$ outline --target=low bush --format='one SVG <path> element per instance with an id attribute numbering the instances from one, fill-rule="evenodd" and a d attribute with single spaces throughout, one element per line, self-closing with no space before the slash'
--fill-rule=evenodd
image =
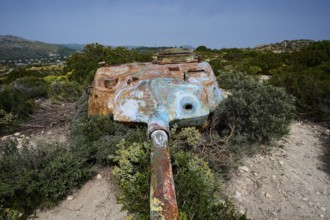
<path id="1" fill-rule="evenodd" d="M 46 70 L 41 71 L 39 70 L 33 70 L 26 67 L 19 67 L 14 69 L 7 75 L 6 76 L 2 81 L 3 84 L 8 84 L 17 80 L 18 79 L 27 77 L 40 78 L 46 77 L 50 75 L 60 75 L 61 73 L 61 71 L 57 70 L 58 71 Z"/>
<path id="2" fill-rule="evenodd" d="M 67 60 L 67 64 L 63 71 L 67 72 L 71 72 L 69 79 L 73 80 L 78 82 L 84 86 L 87 86 L 91 84 L 94 75 L 97 68 L 100 67 L 98 63 L 104 61 L 110 65 L 115 65 L 127 63 L 138 62 L 151 62 L 153 59 L 152 54 L 148 53 L 140 53 L 135 50 L 128 50 L 127 48 L 121 47 L 111 48 L 113 47 L 106 47 L 99 44 L 95 43 L 84 46 L 83 53 L 75 53 L 70 56 Z"/>
<path id="3" fill-rule="evenodd" d="M 91 163 L 98 163 L 104 165 L 111 163 L 108 158 L 108 155 L 113 155 L 116 149 L 116 146 L 119 142 L 125 135 L 123 134 L 115 136 L 116 130 L 120 130 L 124 126 L 113 121 L 110 117 L 106 116 L 94 117 L 86 118 L 74 121 L 71 125 L 72 135 L 73 136 L 72 147 L 75 151 L 83 157 L 88 159 Z"/>
<path id="4" fill-rule="evenodd" d="M 173 148 L 187 150 L 194 150 L 195 147 L 198 146 L 202 135 L 201 134 L 195 127 L 190 127 L 182 128 L 179 133 L 178 130 L 178 128 L 176 124 L 172 127 L 171 132 L 171 138 L 169 142 L 172 147 Z"/>
<path id="5" fill-rule="evenodd" d="M 171 146 L 172 151 L 171 153 L 172 157 L 173 173 L 179 211 L 181 219 L 246 219 L 245 215 L 238 214 L 230 202 L 221 200 L 219 196 L 220 190 L 220 186 L 217 179 L 209 167 L 207 163 L 192 153 L 183 151 L 176 147 L 173 149 Z M 122 140 L 118 145 L 118 150 L 116 151 L 115 160 L 118 164 L 113 171 L 115 176 L 119 181 L 123 193 L 118 197 L 118 201 L 123 204 L 123 208 L 136 215 L 135 219 L 148 219 L 150 214 L 149 201 L 149 173 L 150 143 L 142 139 L 138 142 L 129 142 Z M 188 129 L 184 129 L 176 135 L 180 141 L 180 145 L 189 146 L 186 142 L 191 136 L 186 134 L 196 134 L 195 129 L 192 128 Z M 194 141 L 195 145 L 199 141 Z M 198 132 L 198 136 L 202 135 Z"/>
<path id="6" fill-rule="evenodd" d="M 83 158 L 88 158 L 90 162 L 104 166 L 105 165 L 114 164 L 113 159 L 118 143 L 123 139 L 129 142 L 139 142 L 146 139 L 146 127 L 127 127 L 120 123 L 114 122 L 111 116 L 97 116 L 87 117 L 87 103 L 88 97 L 85 93 L 77 102 L 77 108 L 75 116 L 71 123 L 71 133 L 73 137 L 72 144 L 72 148 L 77 152 L 81 154 Z"/>
<path id="7" fill-rule="evenodd" d="M 320 122 L 326 122 L 327 126 L 330 122 L 330 99 L 329 95 L 330 81 L 330 40 L 311 42 L 307 44 L 303 43 L 299 46 L 295 43 L 290 43 L 284 47 L 277 45 L 269 45 L 269 51 L 263 51 L 252 49 L 222 49 L 217 51 L 218 56 L 209 62 L 210 63 L 216 75 L 226 72 L 233 72 L 238 71 L 253 75 L 263 74 L 272 76 L 269 82 L 275 86 L 284 87 L 289 94 L 295 96 L 297 111 L 299 117 Z M 281 54 L 273 52 L 271 50 L 282 50 Z"/>
<path id="8" fill-rule="evenodd" d="M 63 145 L 57 144 L 49 144 L 32 149 L 25 147 L 17 150 L 16 143 L 11 142 L 1 143 L 0 150 L 1 155 L 0 164 L 0 216 L 4 219 L 15 216 L 25 219 L 38 207 L 49 207 L 54 205 L 74 188 L 79 186 L 91 176 L 91 171 L 84 158 L 78 157 L 74 152 Z"/>
<path id="9" fill-rule="evenodd" d="M 305 118 L 313 119 L 319 121 L 326 121 L 330 124 L 330 62 L 327 62 L 317 67 L 304 69 L 290 68 L 283 68 L 278 70 L 273 76 L 270 80 L 270 83 L 274 85 L 284 87 L 288 92 L 296 97 L 296 101 L 297 111 L 299 115 Z"/>
<path id="10" fill-rule="evenodd" d="M 62 77 L 57 77 L 53 76 L 48 78 L 48 81 L 42 78 L 34 77 L 22 77 L 17 79 L 11 83 L 7 85 L 2 86 L 0 90 L 0 107 L 1 111 L 0 116 L 0 124 L 2 132 L 7 131 L 13 129 L 16 122 L 20 120 L 28 117 L 32 113 L 36 106 L 34 100 L 34 99 L 39 98 L 50 98 L 54 101 L 74 101 L 78 99 L 81 95 L 82 91 L 81 86 L 77 82 L 73 82 L 69 81 Z"/>
<path id="11" fill-rule="evenodd" d="M 74 134 L 79 135 L 83 135 L 89 142 L 98 140 L 103 135 L 105 134 L 110 135 L 115 135 L 119 134 L 123 136 L 126 132 L 126 127 L 123 125 L 119 123 L 113 121 L 113 119 L 109 116 L 92 116 L 82 123 L 80 127 L 73 128 L 78 130 L 74 130 Z"/>
<path id="12" fill-rule="evenodd" d="M 47 90 L 47 93 L 50 98 L 54 100 L 61 101 L 74 101 L 78 99 L 81 95 L 82 91 L 82 88 L 79 83 L 72 81 L 64 80 L 60 80 L 58 81 L 54 81 L 49 83 Z"/>
<path id="13" fill-rule="evenodd" d="M 36 98 L 47 97 L 47 84 L 45 80 L 42 79 L 44 78 L 32 77 L 24 77 L 16 80 L 12 83 L 13 88 L 17 91 L 23 94 L 27 98 Z"/>
<path id="14" fill-rule="evenodd" d="M 34 148 L 23 147 L 22 149 L 17 149 L 16 144 L 11 142 L 3 143 L 0 148 L 0 219 L 26 219 L 31 212 L 36 208 L 53 206 L 61 199 L 65 197 L 72 189 L 78 187 L 86 180 L 90 177 L 93 172 L 92 166 L 97 165 L 107 165 L 113 163 L 113 158 L 119 142 L 123 139 L 130 141 L 140 141 L 145 138 L 146 131 L 142 129 L 135 129 L 127 128 L 120 124 L 116 123 L 109 117 L 91 117 L 89 120 L 86 116 L 86 107 L 87 96 L 84 96 L 78 103 L 79 115 L 78 113 L 72 123 L 72 129 L 73 141 L 68 145 L 56 144 L 49 144 L 39 145 Z M 88 135 L 89 131 L 93 133 Z"/>
<path id="15" fill-rule="evenodd" d="M 66 76 L 64 76 L 60 75 L 60 76 L 55 75 L 52 75 L 44 77 L 44 80 L 48 83 L 59 82 L 68 80 Z"/>
<path id="16" fill-rule="evenodd" d="M 12 85 L 6 85 L 5 87 L 0 90 L 0 108 L 2 112 L 3 117 L 1 118 L 4 120 L 3 116 L 4 117 L 10 116 L 11 121 L 7 121 L 7 125 L 8 125 L 18 119 L 22 119 L 27 117 L 28 115 L 32 113 L 35 106 L 33 100 L 26 98 L 25 94 L 20 91 L 16 90 Z M 4 127 L 2 125 L 0 128 L 0 133 Z"/>
<path id="17" fill-rule="evenodd" d="M 177 197 L 178 206 L 182 216 L 186 216 L 187 219 L 246 219 L 246 216 L 236 212 L 234 207 L 228 200 L 223 200 L 219 197 L 220 191 L 220 186 L 218 181 L 206 162 L 199 158 L 194 154 L 180 151 L 174 153 L 173 158 L 173 172 Z"/>
<path id="18" fill-rule="evenodd" d="M 113 173 L 118 180 L 122 191 L 121 195 L 117 197 L 119 203 L 123 204 L 123 209 L 127 210 L 131 213 L 134 213 L 138 215 L 138 218 L 145 219 L 149 218 L 149 214 L 150 210 L 149 205 L 149 169 L 148 169 L 150 161 L 150 143 L 146 142 L 137 143 L 137 142 L 130 143 L 124 140 L 122 140 L 118 145 L 118 149 L 116 152 L 114 159 L 118 165 L 114 168 Z"/>
<path id="19" fill-rule="evenodd" d="M 11 112 L 8 113 L 2 109 L 0 109 L 0 126 L 4 126 L 9 124 L 12 123 L 13 119 L 13 116 Z"/>
<path id="20" fill-rule="evenodd" d="M 224 100 L 216 110 L 214 114 L 214 119 L 213 126 L 218 132 L 223 144 L 227 145 L 234 154 L 246 153 L 249 154 L 253 153 L 260 144 L 269 143 L 274 139 L 280 137 L 288 132 L 288 126 L 293 119 L 295 110 L 293 97 L 287 94 L 283 88 L 276 87 L 259 82 L 258 78 L 240 73 L 223 74 L 220 79 L 222 84 L 231 89 L 231 93 L 226 100 Z"/>
<path id="21" fill-rule="evenodd" d="M 286 93 L 284 89 L 261 83 L 257 78 L 239 73 L 224 74 L 221 83 L 227 86 L 225 88 L 230 88 L 232 93 L 217 109 L 214 116 L 216 126 L 221 136 L 231 136 L 230 143 L 240 144 L 244 143 L 249 144 L 254 143 L 261 144 L 269 142 L 273 139 L 281 136 L 288 132 L 288 126 L 294 117 L 294 113 L 295 109 L 294 104 L 294 98 Z"/>

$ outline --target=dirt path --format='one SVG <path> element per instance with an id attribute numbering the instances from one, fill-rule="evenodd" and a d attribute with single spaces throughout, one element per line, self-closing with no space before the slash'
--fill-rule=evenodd
<path id="1" fill-rule="evenodd" d="M 37 213 L 37 219 L 44 220 L 104 220 L 108 219 L 115 220 L 120 220 L 124 219 L 127 215 L 126 211 L 121 212 L 121 205 L 116 204 L 116 199 L 115 197 L 118 193 L 118 189 L 116 184 L 114 184 L 115 180 L 111 173 L 111 168 L 100 170 L 99 174 L 85 184 L 82 188 L 72 195 L 68 196 L 66 200 L 62 202 L 59 206 L 51 210 L 40 212 L 39 210 Z"/>
<path id="2" fill-rule="evenodd" d="M 269 156 L 263 156 L 259 155 L 245 160 L 244 165 L 234 172 L 230 181 L 226 183 L 225 190 L 229 195 L 233 197 L 233 201 L 237 208 L 242 212 L 247 212 L 248 217 L 255 219 L 330 219 L 330 175 L 326 171 L 327 164 L 325 160 L 328 158 L 329 163 L 329 149 L 324 149 L 330 147 L 325 144 L 324 140 L 329 139 L 329 130 L 317 125 L 296 122 L 291 125 L 291 133 L 279 142 L 283 145 L 283 149 L 275 149 L 273 153 Z"/>

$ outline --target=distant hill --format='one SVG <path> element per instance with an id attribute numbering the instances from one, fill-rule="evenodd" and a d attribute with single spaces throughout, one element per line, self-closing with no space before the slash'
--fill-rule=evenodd
<path id="1" fill-rule="evenodd" d="M 302 39 L 298 40 L 285 40 L 279 43 L 264 44 L 256 46 L 254 49 L 259 50 L 270 50 L 274 52 L 283 52 L 294 51 L 298 51 L 304 47 L 308 46 L 309 45 L 315 41 L 311 40 L 305 39 Z"/>
<path id="2" fill-rule="evenodd" d="M 78 44 L 74 43 L 70 44 L 51 44 L 43 42 L 38 41 L 34 41 L 11 35 L 0 35 L 0 61 L 2 60 L 6 61 L 11 60 L 24 60 L 37 59 L 62 58 L 71 54 L 77 51 L 82 51 L 86 44 Z M 162 49 L 171 48 L 169 47 L 157 47 L 131 46 L 123 46 L 129 49 L 133 49 L 142 52 L 157 52 Z M 185 45 L 180 47 L 191 49 L 196 49 L 189 45 Z"/>
<path id="3" fill-rule="evenodd" d="M 167 46 L 153 47 L 137 46 L 124 46 L 127 47 L 129 49 L 135 50 L 140 52 L 144 52 L 155 53 L 165 49 L 173 48 L 174 47 Z M 189 45 L 184 45 L 179 47 L 192 50 L 196 49 L 195 48 Z"/>
<path id="4" fill-rule="evenodd" d="M 42 42 L 28 40 L 20 37 L 9 35 L 0 35 L 0 60 L 12 60 L 35 59 L 39 59 L 52 57 L 54 58 L 67 56 L 75 52 L 76 50 L 62 45 L 54 44 L 50 44 Z"/>
<path id="5" fill-rule="evenodd" d="M 70 44 L 60 44 L 60 45 L 77 51 L 82 51 L 83 49 L 86 45 L 87 44 L 79 44 L 74 43 Z"/>

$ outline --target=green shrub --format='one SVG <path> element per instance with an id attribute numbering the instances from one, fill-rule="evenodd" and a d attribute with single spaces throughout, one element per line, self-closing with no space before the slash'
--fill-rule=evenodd
<path id="1" fill-rule="evenodd" d="M 60 76 L 54 75 L 49 75 L 51 76 L 44 77 L 44 79 L 47 83 L 51 83 L 56 82 L 66 81 L 68 80 L 66 76 L 62 76 L 61 74 Z"/>
<path id="2" fill-rule="evenodd" d="M 249 90 L 254 88 L 256 84 L 259 85 L 258 78 L 255 76 L 250 76 L 252 75 L 246 76 L 248 75 L 241 72 L 233 71 L 230 72 L 222 72 L 218 77 L 219 84 L 221 88 L 231 90 L 238 90 L 242 89 Z"/>
<path id="3" fill-rule="evenodd" d="M 35 108 L 35 104 L 33 100 L 27 98 L 23 92 L 17 90 L 11 85 L 5 85 L 0 91 L 0 134 L 11 132 L 15 129 L 15 125 L 20 121 L 28 117 L 32 113 Z"/>
<path id="4" fill-rule="evenodd" d="M 232 93 L 219 107 L 214 114 L 215 119 L 217 120 L 219 132 L 228 132 L 233 133 L 234 137 L 230 140 L 237 143 L 263 143 L 268 142 L 275 138 L 279 137 L 288 131 L 288 126 L 293 118 L 294 116 L 294 98 L 286 93 L 284 89 L 260 83 L 256 78 L 241 74 L 233 74 L 231 75 L 224 75 L 222 81 L 231 89 Z"/>
<path id="5" fill-rule="evenodd" d="M 13 88 L 17 91 L 23 94 L 27 98 L 36 98 L 47 97 L 47 85 L 46 81 L 41 78 L 33 77 L 25 77 L 15 80 L 12 84 Z"/>
<path id="6" fill-rule="evenodd" d="M 143 219 L 149 218 L 149 214 L 150 210 L 149 205 L 149 166 L 150 148 L 150 144 L 146 142 L 142 143 L 129 143 L 123 140 L 118 144 L 118 150 L 116 151 L 115 160 L 119 165 L 114 168 L 113 172 L 115 176 L 119 181 L 122 192 L 120 196 L 117 199 L 119 203 L 123 204 L 123 209 L 127 210 L 132 213 L 135 213 Z"/>
<path id="7" fill-rule="evenodd" d="M 0 219 L 3 220 L 16 220 L 20 219 L 23 215 L 24 214 L 18 211 L 18 210 L 7 208 L 2 208 L 0 205 Z"/>
<path id="8" fill-rule="evenodd" d="M 21 92 L 17 90 L 12 86 L 11 85 L 7 85 L 1 90 L 0 91 L 0 109 L 7 113 L 4 114 L 12 114 L 13 118 L 17 119 L 24 118 L 31 114 L 35 106 L 33 101 L 25 97 L 24 93 Z"/>
<path id="9" fill-rule="evenodd" d="M 130 142 L 139 142 L 146 139 L 146 128 L 130 128 L 120 123 L 114 122 L 111 116 L 97 116 L 87 117 L 87 100 L 88 96 L 84 94 L 77 102 L 77 111 L 71 125 L 71 131 L 73 138 L 71 146 L 75 151 L 80 153 L 82 157 L 87 158 L 91 162 L 104 166 L 103 165 L 113 164 L 113 156 L 121 139 L 124 139 Z"/>
<path id="10" fill-rule="evenodd" d="M 170 142 L 171 146 L 176 148 L 183 149 L 191 150 L 195 148 L 199 143 L 202 135 L 201 134 L 195 127 L 190 127 L 182 128 L 178 133 L 177 130 L 177 126 L 176 124 L 172 127 L 171 132 L 171 137 Z"/>
<path id="11" fill-rule="evenodd" d="M 269 82 L 273 85 L 284 87 L 288 93 L 296 97 L 296 104 L 298 116 L 304 118 L 330 123 L 330 100 L 329 95 L 330 81 L 330 40 L 314 42 L 302 48 L 294 46 L 289 52 L 290 43 L 287 48 L 282 48 L 287 52 L 275 53 L 271 51 L 263 51 L 240 49 L 221 49 L 216 53 L 224 55 L 209 61 L 216 75 L 225 72 L 233 72 L 237 71 L 246 73 L 251 75 L 258 74 L 273 75 Z M 223 88 L 227 88 L 225 84 Z M 270 48 L 274 47 L 270 45 Z"/>
<path id="12" fill-rule="evenodd" d="M 0 147 L 1 154 L 0 158 L 0 208 L 2 213 L 0 215 L 4 216 L 13 215 L 9 213 L 21 213 L 24 220 L 36 207 L 47 207 L 55 205 L 61 199 L 65 196 L 74 188 L 79 186 L 91 176 L 91 171 L 84 158 L 80 158 L 72 151 L 63 145 L 57 144 L 50 144 L 43 146 L 37 146 L 34 150 L 24 147 L 20 150 L 16 148 L 16 143 L 10 142 L 5 142 Z"/>
<path id="13" fill-rule="evenodd" d="M 125 139 L 130 143 L 145 140 L 146 134 L 146 130 L 137 128 L 129 128 L 115 122 L 109 117 L 92 117 L 88 119 L 86 116 L 86 96 L 78 101 L 80 102 L 78 108 L 79 112 L 72 123 L 72 130 L 73 140 L 69 145 L 53 144 L 38 145 L 35 149 L 29 149 L 25 147 L 19 150 L 16 147 L 16 143 L 9 142 L 0 146 L 0 218 L 9 219 L 18 217 L 24 219 L 36 208 L 52 206 L 64 197 L 74 188 L 78 187 L 91 176 L 94 165 L 104 165 L 113 164 L 115 152 L 118 148 L 117 146 L 121 139 Z"/>
<path id="14" fill-rule="evenodd" d="M 241 215 L 236 212 L 232 204 L 228 201 L 222 201 L 219 197 L 220 187 L 216 178 L 206 163 L 195 155 L 191 153 L 184 152 L 179 150 L 172 152 L 173 173 L 177 198 L 178 206 L 181 218 L 190 219 L 246 219 L 245 215 Z M 118 201 L 123 204 L 123 208 L 135 214 L 137 219 L 148 219 L 150 214 L 149 201 L 149 170 L 150 144 L 145 142 L 128 142 L 123 140 L 119 143 L 115 158 L 118 163 L 113 172 L 115 176 L 119 181 L 123 193 L 118 197 Z"/>
<path id="15" fill-rule="evenodd" d="M 235 210 L 234 206 L 228 201 L 224 201 L 219 198 L 220 190 L 220 186 L 216 178 L 206 162 L 194 155 L 195 154 L 179 151 L 173 154 L 173 169 L 176 193 L 177 197 L 178 207 L 181 213 L 183 213 L 189 219 L 246 219 L 245 215 L 238 214 Z"/>
<path id="16" fill-rule="evenodd" d="M 325 121 L 330 122 L 330 62 L 327 62 L 317 67 L 300 69 L 302 68 L 283 68 L 278 70 L 273 76 L 270 80 L 270 83 L 274 85 L 284 87 L 288 92 L 296 97 L 296 102 L 297 110 L 300 116 L 320 121 Z"/>
<path id="17" fill-rule="evenodd" d="M 74 101 L 78 99 L 81 95 L 82 91 L 82 88 L 79 83 L 73 81 L 61 80 L 57 81 L 55 81 L 51 82 L 48 86 L 47 92 L 48 96 L 54 100 L 63 101 Z"/>
<path id="18" fill-rule="evenodd" d="M 13 116 L 11 112 L 8 113 L 2 109 L 0 109 L 0 126 L 5 125 L 6 125 L 10 124 L 13 120 Z"/>
<path id="19" fill-rule="evenodd" d="M 13 71 L 9 73 L 3 81 L 2 83 L 7 84 L 8 84 L 15 81 L 15 80 L 26 77 L 41 78 L 51 75 L 57 74 L 55 75 L 57 75 L 61 73 L 60 71 L 56 71 L 55 73 L 51 71 L 47 70 L 46 71 L 30 70 L 28 68 L 24 67 L 20 67 L 13 69 Z"/>
<path id="20" fill-rule="evenodd" d="M 80 123 L 79 125 L 72 127 L 73 131 L 73 135 L 83 135 L 89 142 L 91 141 L 95 141 L 97 140 L 104 135 L 110 135 L 121 134 L 123 137 L 126 132 L 126 127 L 120 123 L 114 122 L 111 116 L 92 116 L 81 122 Z"/>
<path id="21" fill-rule="evenodd" d="M 89 158 L 90 162 L 103 165 L 116 163 L 118 167 L 114 169 L 115 175 L 118 179 L 122 189 L 122 194 L 118 197 L 118 201 L 123 204 L 123 208 L 137 215 L 136 217 L 143 219 L 149 218 L 149 158 L 149 144 L 145 143 L 146 135 L 145 129 L 140 130 L 126 127 L 113 121 L 110 117 L 93 117 L 87 118 L 83 113 L 80 117 L 76 118 L 77 123 L 77 127 L 72 129 L 72 135 L 82 144 L 73 144 L 82 148 L 75 151 L 80 152 L 84 151 L 86 154 L 81 157 Z M 208 166 L 202 159 L 191 153 L 182 151 L 182 150 L 189 151 L 194 150 L 209 140 L 201 140 L 201 134 L 194 128 L 183 128 L 177 134 L 175 130 L 171 132 L 172 160 L 180 216 L 189 219 L 243 219 L 246 217 L 237 214 L 229 201 L 222 201 L 218 196 L 220 192 L 219 179 L 216 178 Z M 266 111 L 271 108 L 265 103 L 265 95 L 257 96 L 256 100 L 248 96 L 244 96 L 240 88 L 254 95 L 258 93 L 274 94 L 278 99 L 283 99 L 288 101 L 282 93 L 284 91 L 276 88 L 259 83 L 258 79 L 252 78 L 247 78 L 243 75 L 235 76 L 241 82 L 237 83 L 234 79 L 227 81 L 228 87 L 236 87 L 232 90 L 235 96 L 236 91 L 239 95 L 240 99 L 262 107 L 267 106 Z M 255 142 L 253 138 L 241 138 L 248 135 L 246 130 L 237 130 L 236 136 L 234 142 L 244 143 Z M 216 143 L 213 147 L 224 147 L 225 156 L 229 157 L 236 152 L 224 143 L 220 146 L 217 138 L 212 139 Z M 87 107 L 86 98 L 79 100 L 81 108 L 78 108 L 78 112 L 85 113 Z M 219 132 L 223 134 L 229 129 L 228 125 L 218 123 Z M 252 117 L 259 119 L 258 123 L 263 123 L 270 119 L 261 114 Z M 225 115 L 237 107 L 234 105 L 228 104 L 225 111 L 221 112 Z M 247 104 L 236 110 L 241 114 L 250 106 Z M 261 139 L 257 135 L 257 140 L 265 141 L 264 133 L 260 133 Z M 268 101 L 271 106 L 278 101 L 275 97 L 273 101 Z M 218 164 L 227 163 L 228 158 L 225 158 L 226 161 L 216 161 Z M 242 120 L 248 121 L 249 117 L 241 116 Z M 274 108 L 274 114 L 281 111 Z M 267 96 L 267 100 L 272 100 L 272 96 Z M 243 123 L 242 128 L 249 123 Z M 217 173 L 217 177 L 222 175 L 222 173 Z M 279 110 L 283 107 L 280 103 Z M 252 103 L 253 99 L 257 103 Z M 226 164 L 228 167 L 232 164 Z"/>
<path id="22" fill-rule="evenodd" d="M 99 44 L 95 43 L 84 46 L 83 53 L 76 53 L 70 56 L 67 61 L 67 65 L 64 70 L 66 72 L 73 71 L 69 78 L 71 80 L 77 81 L 84 86 L 90 85 L 95 74 L 96 69 L 99 67 L 99 61 L 105 61 L 110 65 L 114 65 L 127 63 L 138 62 L 151 62 L 153 59 L 151 54 L 147 53 L 140 53 L 134 50 L 128 50 L 127 48 L 121 47 L 111 48 L 113 47 L 106 47 Z"/>

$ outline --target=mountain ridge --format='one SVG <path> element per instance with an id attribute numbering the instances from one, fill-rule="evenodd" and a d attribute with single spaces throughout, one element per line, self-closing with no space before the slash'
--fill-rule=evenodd
<path id="1" fill-rule="evenodd" d="M 76 50 L 57 44 L 51 44 L 39 41 L 34 41 L 26 39 L 21 37 L 10 35 L 0 35 L 0 60 L 12 60 L 35 59 L 43 59 L 51 57 L 54 58 L 62 58 L 71 54 L 75 52 Z"/>
<path id="2" fill-rule="evenodd" d="M 37 41 L 26 39 L 22 37 L 11 35 L 0 35 L 0 62 L 6 62 L 11 60 L 15 60 L 42 59 L 58 59 L 62 60 L 73 53 L 78 51 L 82 51 L 86 44 L 71 43 L 65 44 L 58 44 L 46 43 L 41 41 Z M 257 45 L 253 49 L 261 51 L 285 52 L 292 51 L 296 51 L 300 49 L 309 45 L 315 41 L 307 39 L 299 39 L 297 40 L 285 40 L 281 42 Z M 144 52 L 151 52 L 155 50 L 155 48 L 157 52 L 157 48 L 142 46 L 136 46 L 128 45 L 122 47 L 127 47 L 128 49 L 132 49 Z M 185 45 L 181 47 L 192 49 L 196 49 L 189 45 Z M 162 49 L 159 46 L 158 49 Z"/>
<path id="3" fill-rule="evenodd" d="M 270 50 L 274 52 L 283 52 L 298 51 L 302 49 L 304 47 L 308 46 L 312 43 L 316 41 L 308 39 L 307 39 L 299 39 L 295 40 L 285 40 L 281 42 L 265 44 L 258 45 L 254 47 L 254 49 L 263 51 L 268 50 Z"/>

